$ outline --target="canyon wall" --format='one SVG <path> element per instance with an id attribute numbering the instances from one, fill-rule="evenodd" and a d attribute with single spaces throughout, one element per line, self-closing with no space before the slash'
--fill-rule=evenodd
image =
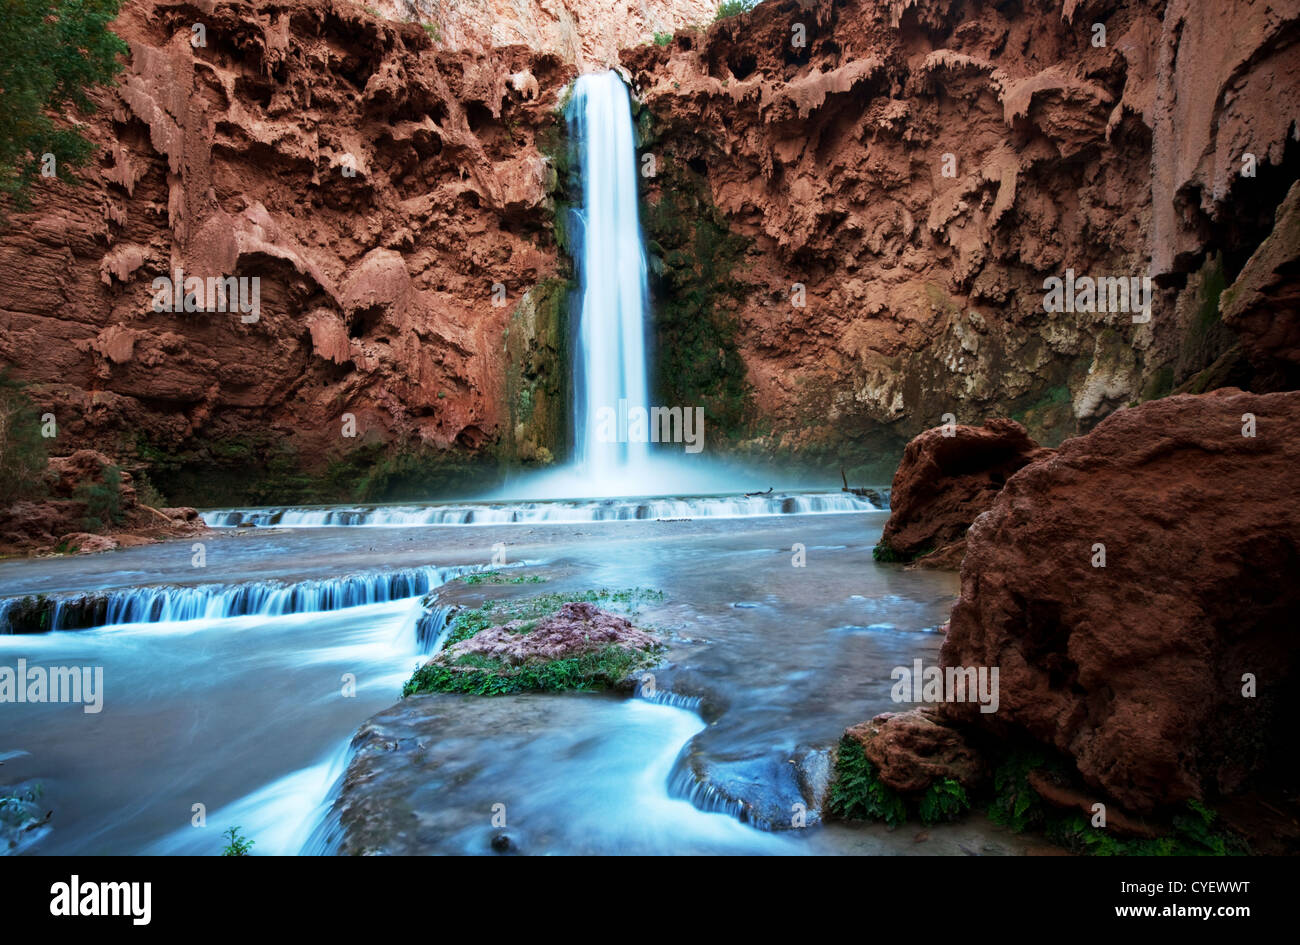
<path id="1" fill-rule="evenodd" d="M 620 54 L 637 99 L 660 402 L 704 405 L 711 447 L 886 483 L 908 438 L 934 425 L 1011 415 L 1047 446 L 1091 427 L 1115 408 L 1172 393 L 1233 385 L 1261 391 L 1295 386 L 1294 243 L 1276 232 L 1271 255 L 1246 272 L 1300 166 L 1295 118 L 1300 0 L 1196 6 L 1184 1 L 768 0 L 751 12 L 712 23 L 713 1 L 405 3 L 370 8 L 334 0 L 128 0 L 114 28 L 131 44 L 124 74 L 82 121 L 99 154 L 76 187 L 43 178 L 0 235 L 0 358 L 60 429 L 51 453 L 93 448 L 154 479 L 174 502 L 294 501 L 482 488 L 501 463 L 550 463 L 566 448 L 569 273 L 562 229 L 567 145 L 559 109 L 569 79 Z M 1044 279 L 1077 275 L 1153 278 L 1151 313 L 1045 311 Z M 259 314 L 255 322 L 219 293 L 158 313 L 155 280 L 182 276 L 259 278 Z"/>
<path id="2" fill-rule="evenodd" d="M 747 417 L 730 430 L 735 448 L 763 456 L 792 451 L 886 481 L 906 440 L 933 425 L 1012 415 L 1047 445 L 1087 429 L 1116 408 L 1172 392 L 1236 383 L 1268 389 L 1284 386 L 1271 368 L 1250 364 L 1219 316 L 1217 299 L 1273 225 L 1273 212 L 1298 174 L 1295 103 L 1300 82 L 1300 3 L 1027 2 L 1006 4 L 968 0 L 770 0 L 748 14 L 724 20 L 704 33 L 683 31 L 666 47 L 632 48 L 622 58 L 645 105 L 646 150 L 658 161 L 649 199 L 649 235 L 658 241 L 656 207 L 687 191 L 718 215 L 740 245 L 721 276 L 701 286 L 715 295 L 705 314 L 720 360 L 734 351 L 742 368 Z M 1045 311 L 1045 278 L 1152 277 L 1150 319 L 1127 312 Z M 660 229 L 675 244 L 652 261 L 669 304 L 679 272 L 699 271 L 701 258 L 669 225 Z M 660 305 L 659 343 L 666 350 L 690 344 Z M 707 401 L 711 391 L 683 389 L 678 395 Z"/>
<path id="3" fill-rule="evenodd" d="M 504 340 L 513 317 L 522 335 L 547 340 L 555 331 L 527 319 L 555 311 L 533 298 L 561 266 L 551 231 L 547 164 L 536 147 L 539 135 L 556 136 L 555 97 L 574 71 L 554 56 L 515 46 L 490 51 L 444 51 L 419 25 L 393 23 L 337 0 L 127 4 L 113 28 L 130 43 L 129 62 L 115 90 L 100 90 L 85 132 L 100 147 L 96 164 L 79 170 L 80 186 L 39 179 L 29 212 L 14 212 L 0 238 L 0 352 L 41 412 L 54 413 L 60 431 L 50 451 L 96 448 L 198 502 L 307 497 L 315 486 L 301 471 L 334 461 L 322 490 L 364 491 L 375 468 L 400 474 L 399 451 L 433 458 L 410 467 L 425 488 L 451 482 L 438 468 L 514 442 Z M 206 292 L 174 311 L 157 312 L 155 278 L 258 278 L 260 312 L 236 310 L 237 295 Z M 560 404 L 547 352 L 521 350 L 544 405 L 534 412 L 545 427 Z M 164 304 L 184 299 L 164 289 Z"/>
<path id="4" fill-rule="evenodd" d="M 617 65 L 620 50 L 666 37 L 684 27 L 712 23 L 721 0 L 373 0 L 371 8 L 388 18 L 430 25 L 439 42 L 448 49 L 487 52 L 500 46 L 523 45 L 540 53 L 549 53 L 582 71 Z"/>

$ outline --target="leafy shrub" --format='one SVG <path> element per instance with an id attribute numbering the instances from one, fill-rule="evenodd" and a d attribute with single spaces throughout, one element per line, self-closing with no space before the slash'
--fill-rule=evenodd
<path id="1" fill-rule="evenodd" d="M 67 168 L 85 163 L 94 153 L 94 146 L 74 129 L 58 126 L 50 115 L 66 112 L 71 105 L 86 113 L 94 110 L 87 93 L 93 86 L 109 83 L 122 66 L 116 57 L 127 52 L 127 45 L 107 28 L 117 15 L 120 0 L 5 0 L 0 21 L 0 194 L 8 195 L 20 209 L 28 206 L 27 190 L 41 172 L 43 154 L 55 155 L 55 172 L 62 180 L 73 181 Z"/>
<path id="2" fill-rule="evenodd" d="M 138 503 L 156 509 L 167 508 L 169 504 L 167 499 L 153 484 L 144 472 L 135 476 L 135 481 Z"/>
<path id="3" fill-rule="evenodd" d="M 24 392 L 20 383 L 9 378 L 7 370 L 0 370 L 0 504 L 7 505 L 19 499 L 32 497 L 45 491 L 42 476 L 46 466 L 47 458 L 38 412 Z"/>
<path id="4" fill-rule="evenodd" d="M 663 47 L 669 45 L 673 38 L 673 34 L 666 32 L 656 32 L 654 35 L 654 43 L 656 46 Z"/>
<path id="5" fill-rule="evenodd" d="M 747 12 L 753 9 L 760 0 L 723 0 L 718 9 L 715 18 L 715 22 Z"/>
<path id="6" fill-rule="evenodd" d="M 121 483 L 122 479 L 120 470 L 115 465 L 104 465 L 102 469 L 100 480 L 82 483 L 74 493 L 74 497 L 86 505 L 86 515 L 83 521 L 83 528 L 89 532 L 98 532 L 121 522 L 123 513 L 121 507 Z"/>
<path id="7" fill-rule="evenodd" d="M 1031 828 L 1042 827 L 1046 818 L 1046 813 L 1041 799 L 1028 783 L 1028 773 L 1034 769 L 1049 766 L 1049 762 L 1045 755 L 1032 751 L 1014 751 L 996 769 L 994 775 L 994 797 L 988 811 L 989 819 L 1018 833 Z"/>

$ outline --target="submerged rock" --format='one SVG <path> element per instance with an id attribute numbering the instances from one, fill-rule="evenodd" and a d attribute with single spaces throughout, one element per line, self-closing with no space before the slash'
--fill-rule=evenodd
<path id="1" fill-rule="evenodd" d="M 1256 395 L 1230 389 L 1199 396 L 1174 396 L 1117 412 L 1087 435 L 1066 441 L 1057 453 L 1018 472 L 970 530 L 959 598 L 940 657 L 943 665 L 1000 667 L 1000 708 L 988 715 L 973 703 L 944 703 L 945 715 L 1004 736 L 1027 737 L 1072 757 L 1084 781 L 1135 813 L 1262 784 L 1295 783 L 1292 719 L 1297 672 L 1294 616 L 1300 604 L 1300 510 L 1296 503 L 1300 448 L 1300 392 Z"/>
<path id="2" fill-rule="evenodd" d="M 1020 424 L 1008 419 L 991 419 L 979 427 L 966 426 L 938 427 L 924 432 L 909 442 L 892 484 L 890 519 L 885 525 L 877 557 L 886 560 L 909 560 L 924 555 L 923 562 L 955 570 L 960 566 L 967 529 L 978 516 L 989 508 L 1008 478 L 1028 464 L 1051 455 L 1052 450 L 1040 447 Z"/>

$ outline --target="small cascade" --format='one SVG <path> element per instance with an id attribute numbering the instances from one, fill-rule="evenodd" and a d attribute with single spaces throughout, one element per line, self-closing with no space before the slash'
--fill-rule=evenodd
<path id="1" fill-rule="evenodd" d="M 448 635 L 451 618 L 460 608 L 456 605 L 439 604 L 435 601 L 427 603 L 416 625 L 417 646 L 421 655 L 432 655 L 440 651 Z"/>
<path id="2" fill-rule="evenodd" d="M 616 498 L 595 500 L 477 503 L 416 506 L 358 506 L 343 508 L 292 507 L 242 510 L 236 509 L 203 512 L 203 520 L 211 527 L 399 527 L 441 525 L 478 526 L 512 524 L 578 524 L 609 521 L 716 518 L 721 519 L 784 515 L 855 513 L 887 510 L 888 500 L 884 491 L 871 498 L 845 492 L 791 492 L 754 496 L 730 496 L 682 498 Z"/>
<path id="3" fill-rule="evenodd" d="M 38 604 L 44 608 L 41 630 L 79 630 L 105 626 L 216 619 L 256 615 L 270 617 L 337 610 L 418 597 L 459 576 L 482 569 L 481 565 L 448 567 L 425 567 L 358 573 L 335 578 L 314 579 L 296 582 L 265 581 L 236 584 L 168 585 L 132 588 L 41 599 Z M 0 633 L 26 632 L 12 623 L 10 617 L 36 604 L 35 597 L 0 600 Z"/>
<path id="4" fill-rule="evenodd" d="M 690 765 L 689 745 L 678 758 L 669 777 L 668 792 L 669 796 L 687 801 L 698 810 L 708 813 L 721 813 L 763 831 L 771 831 L 774 827 L 750 805 L 724 793 L 713 784 L 697 775 Z"/>

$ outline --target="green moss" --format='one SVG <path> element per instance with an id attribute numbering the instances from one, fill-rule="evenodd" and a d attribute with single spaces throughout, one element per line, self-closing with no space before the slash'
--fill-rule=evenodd
<path id="1" fill-rule="evenodd" d="M 1144 385 L 1140 394 L 1140 401 L 1143 402 L 1160 398 L 1166 396 L 1174 389 L 1174 370 L 1172 365 L 1167 364 L 1162 366 L 1150 376 Z"/>
<path id="2" fill-rule="evenodd" d="M 1200 336 L 1206 336 L 1220 321 L 1220 299 L 1227 285 L 1221 255 L 1216 255 L 1203 270 L 1202 279 L 1198 296 L 1198 308 L 1192 330 Z"/>
<path id="3" fill-rule="evenodd" d="M 732 440 L 744 435 L 752 415 L 752 394 L 738 346 L 737 304 L 744 298 L 748 288 L 731 275 L 749 247 L 749 240 L 731 233 L 722 214 L 709 200 L 709 187 L 703 175 L 661 154 L 657 163 L 659 200 L 644 206 L 653 308 L 653 323 L 659 395 L 664 403 L 703 407 L 712 429 Z"/>
<path id="4" fill-rule="evenodd" d="M 563 456 L 569 441 L 571 382 L 569 366 L 569 303 L 573 282 L 563 278 L 551 278 L 528 291 L 511 316 L 505 338 L 507 373 L 507 392 L 510 420 L 504 439 L 503 461 L 514 463 L 535 463 L 545 465 Z"/>
<path id="5" fill-rule="evenodd" d="M 910 560 L 910 556 L 901 553 L 895 550 L 883 539 L 873 548 L 872 554 L 875 561 L 883 563 L 902 563 Z"/>
<path id="6" fill-rule="evenodd" d="M 419 668 L 403 687 L 403 696 L 429 692 L 449 692 L 480 695 L 500 695 L 531 691 L 590 691 L 614 688 L 636 669 L 656 663 L 656 654 L 611 645 L 595 652 L 564 659 L 527 663 L 517 667 L 473 653 L 460 657 L 453 666 L 432 660 Z M 557 612 L 566 602 L 581 601 L 605 605 L 618 604 L 633 615 L 642 600 L 662 599 L 662 592 L 638 588 L 625 590 L 590 590 L 577 595 L 553 593 L 515 601 L 490 601 L 477 608 L 463 610 L 454 617 L 448 631 L 443 651 L 490 627 L 521 620 L 520 633 L 530 632 L 540 620 Z"/>
<path id="7" fill-rule="evenodd" d="M 9 607 L 7 614 L 8 627 L 3 632 L 18 634 L 44 633 L 50 631 L 54 606 L 54 602 L 42 594 L 25 596 Z"/>
<path id="8" fill-rule="evenodd" d="M 907 820 L 907 809 L 902 797 L 879 781 L 873 765 L 866 757 L 862 745 L 847 735 L 841 738 L 835 762 L 835 772 L 827 803 L 827 811 L 834 816 L 847 820 L 882 820 L 894 827 Z"/>
<path id="9" fill-rule="evenodd" d="M 404 696 L 418 693 L 441 692 L 481 695 L 502 695 L 535 691 L 599 691 L 615 687 L 636 669 L 654 663 L 644 653 L 619 646 L 608 646 L 598 651 L 574 657 L 518 666 L 513 666 L 473 654 L 464 656 L 457 661 L 456 668 L 432 662 L 420 668 L 402 690 Z"/>
<path id="10" fill-rule="evenodd" d="M 422 500 L 477 491 L 494 485 L 501 480 L 495 447 L 473 454 L 404 442 L 364 442 L 324 462 L 308 462 L 283 437 L 270 433 L 240 433 L 229 436 L 216 435 L 193 437 L 173 447 L 138 439 L 133 452 L 148 469 L 149 479 L 174 502 L 201 507 L 243 504 L 266 505 L 297 503 Z"/>
<path id="11" fill-rule="evenodd" d="M 488 571 L 486 572 L 477 572 L 464 577 L 463 582 L 467 585 L 499 585 L 533 583 L 543 583 L 546 579 L 538 575 L 527 575 L 507 576 L 498 571 Z"/>

